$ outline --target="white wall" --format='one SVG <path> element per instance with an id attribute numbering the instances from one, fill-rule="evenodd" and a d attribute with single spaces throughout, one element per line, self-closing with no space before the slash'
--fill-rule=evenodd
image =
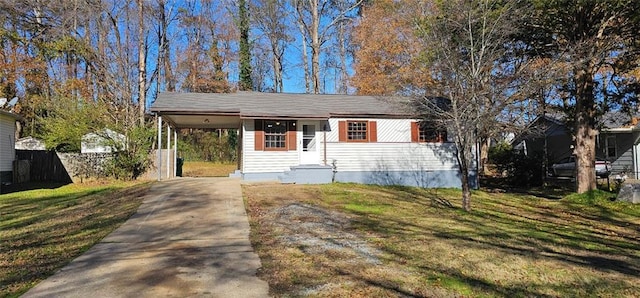
<path id="1" fill-rule="evenodd" d="M 11 117 L 0 114 L 0 171 L 12 171 L 13 165 L 13 161 L 15 158 L 15 152 L 14 148 L 15 142 L 15 119 Z"/>
<path id="2" fill-rule="evenodd" d="M 256 173 L 279 172 L 289 171 L 291 166 L 299 165 L 298 151 L 255 151 L 255 131 L 254 120 L 243 120 L 243 154 L 242 173 Z"/>
<path id="3" fill-rule="evenodd" d="M 451 143 L 411 143 L 411 119 L 356 119 L 358 120 L 377 121 L 377 143 L 353 143 L 339 142 L 338 127 L 338 121 L 355 119 L 344 119 L 329 119 L 330 130 L 327 134 L 327 161 L 329 165 L 335 159 L 338 171 L 428 171 L 457 170 L 457 164 L 454 153 L 455 145 Z M 243 120 L 243 173 L 260 173 L 288 171 L 291 166 L 299 165 L 299 155 L 297 151 L 254 151 L 254 120 Z M 318 133 L 320 163 L 322 163 L 324 146 L 322 133 Z M 300 133 L 297 141 L 302 138 Z M 301 150 L 300 144 L 296 147 Z"/>
<path id="4" fill-rule="evenodd" d="M 454 153 L 455 145 L 451 143 L 411 143 L 411 119 L 362 119 L 377 122 L 377 143 L 351 143 L 338 141 L 338 122 L 352 119 L 329 119 L 331 130 L 327 135 L 327 158 L 329 165 L 335 159 L 338 171 L 424 171 L 457 170 L 457 164 Z"/>

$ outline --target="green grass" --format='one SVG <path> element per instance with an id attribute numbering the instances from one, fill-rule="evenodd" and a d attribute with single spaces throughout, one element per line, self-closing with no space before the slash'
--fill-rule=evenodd
<path id="1" fill-rule="evenodd" d="M 546 199 L 544 194 L 539 195 L 473 191 L 472 210 L 469 214 L 460 208 L 460 191 L 449 189 L 429 190 L 406 187 L 387 187 L 349 184 L 310 185 L 243 185 L 252 225 L 252 240 L 263 262 L 261 277 L 269 281 L 274 296 L 295 296 L 302 290 L 325 284 L 343 285 L 328 288 L 318 296 L 395 296 L 399 294 L 411 296 L 518 297 L 637 297 L 640 292 L 640 206 L 610 200 L 611 194 L 599 191 L 582 195 L 570 195 L 558 200 Z M 283 233 L 270 223 L 279 218 L 270 210 L 297 202 L 314 205 L 346 214 L 351 219 L 351 227 L 381 252 L 382 265 L 365 265 L 333 255 L 312 255 L 278 242 Z M 294 282 L 289 275 L 297 275 Z"/>
<path id="2" fill-rule="evenodd" d="M 237 163 L 219 163 L 199 161 L 185 161 L 183 167 L 183 177 L 227 177 L 237 169 Z"/>
<path id="3" fill-rule="evenodd" d="M 147 190 L 151 183 L 121 182 L 95 182 L 90 184 L 72 184 L 64 186 L 36 185 L 36 189 L 0 195 L 0 297 L 15 297 L 23 293 L 84 252 L 107 235 L 133 214 L 142 202 L 142 196 Z"/>

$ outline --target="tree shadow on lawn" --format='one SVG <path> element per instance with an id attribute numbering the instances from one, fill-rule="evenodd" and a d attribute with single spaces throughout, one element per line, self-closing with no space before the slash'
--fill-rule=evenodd
<path id="1" fill-rule="evenodd" d="M 534 205 L 528 206 L 525 211 L 518 213 L 518 208 L 523 208 L 516 203 L 506 201 L 506 207 L 500 207 L 500 202 L 493 200 L 489 206 L 477 207 L 469 214 L 454 206 L 445 208 L 432 202 L 447 199 L 439 195 L 409 188 L 394 187 L 389 193 L 396 193 L 394 200 L 416 204 L 425 208 L 425 214 L 418 212 L 411 218 L 404 218 L 395 214 L 388 216 L 382 215 L 359 217 L 355 220 L 356 224 L 383 235 L 399 237 L 400 241 L 411 241 L 414 235 L 421 234 L 449 241 L 454 240 L 459 246 L 490 251 L 500 251 L 507 255 L 521 255 L 527 257 L 549 259 L 591 269 L 604 273 L 616 272 L 636 279 L 640 274 L 640 266 L 637 251 L 640 246 L 640 240 L 634 232 L 640 231 L 640 226 L 634 223 L 622 221 L 616 218 L 616 213 L 601 207 L 598 217 L 589 213 L 583 214 L 573 210 L 569 210 L 559 203 L 555 211 L 553 206 L 546 208 L 538 208 Z M 506 286 L 477 280 L 474 276 L 465 275 L 459 272 L 446 273 L 480 288 L 493 291 L 497 294 L 508 296 L 515 294 L 529 296 L 544 296 L 544 294 L 530 291 L 528 285 L 514 286 Z M 429 217 L 449 219 L 455 223 L 451 226 L 424 224 L 411 220 L 416 217 L 429 221 Z M 394 251 L 393 245 L 386 245 L 382 250 L 399 257 L 413 258 L 416 256 L 403 256 L 401 251 Z M 561 289 L 566 286 L 575 287 L 575 285 L 561 285 L 552 282 L 545 287 Z M 612 226 L 623 228 L 613 235 Z M 431 268 L 436 272 L 443 268 Z"/>
<path id="2" fill-rule="evenodd" d="M 69 182 L 27 182 L 23 183 L 18 183 L 7 185 L 2 185 L 0 189 L 0 194 L 8 194 L 12 193 L 32 190 L 43 189 L 56 189 L 63 186 L 70 184 Z"/>

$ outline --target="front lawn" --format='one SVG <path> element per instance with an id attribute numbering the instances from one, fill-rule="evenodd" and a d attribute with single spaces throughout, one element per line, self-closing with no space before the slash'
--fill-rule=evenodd
<path id="1" fill-rule="evenodd" d="M 183 167 L 183 177 L 227 177 L 237 169 L 237 163 L 220 163 L 200 161 L 185 161 Z"/>
<path id="2" fill-rule="evenodd" d="M 143 196 L 151 184 L 136 182 L 94 182 L 89 184 L 72 184 L 50 189 L 43 185 L 36 185 L 43 188 L 0 195 L 0 297 L 14 297 L 23 293 L 81 254 L 114 230 L 134 213 L 142 202 Z"/>
<path id="3" fill-rule="evenodd" d="M 586 196 L 571 196 L 556 201 L 528 194 L 474 192 L 472 202 L 473 212 L 466 213 L 460 209 L 460 192 L 456 190 L 426 190 L 417 188 L 368 186 L 355 184 L 301 185 L 257 184 L 242 186 L 252 227 L 251 239 L 263 263 L 259 277 L 269 282 L 271 294 L 276 296 L 383 297 L 407 296 L 416 297 L 636 297 L 640 291 L 640 206 L 610 201 L 599 193 Z"/>

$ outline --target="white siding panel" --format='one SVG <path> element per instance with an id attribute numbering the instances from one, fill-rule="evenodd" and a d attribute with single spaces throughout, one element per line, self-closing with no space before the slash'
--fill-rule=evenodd
<path id="1" fill-rule="evenodd" d="M 243 160 L 244 158 L 242 173 L 257 173 L 278 172 L 289 171 L 291 166 L 299 165 L 298 151 L 255 151 L 255 129 L 253 120 L 243 120 Z"/>
<path id="2" fill-rule="evenodd" d="M 455 156 L 455 145 L 451 143 L 411 143 L 411 125 L 412 119 L 363 119 L 377 122 L 378 143 L 354 143 L 338 142 L 338 122 L 352 119 L 329 119 L 331 130 L 327 135 L 327 160 L 329 164 L 335 159 L 338 171 L 416 171 L 457 170 L 457 162 Z"/>
<path id="3" fill-rule="evenodd" d="M 457 169 L 457 164 L 454 153 L 454 145 L 449 143 L 443 144 L 388 143 L 329 143 L 327 149 L 327 158 L 329 163 L 335 160 L 338 171 L 408 171 L 453 170 Z"/>
<path id="4" fill-rule="evenodd" d="M 340 119 L 337 118 L 333 119 L 329 119 L 330 131 L 327 135 L 327 143 L 338 142 L 339 138 L 339 130 L 338 125 L 339 121 L 355 120 L 370 121 L 376 121 L 377 125 L 377 141 L 382 143 L 389 142 L 411 142 L 411 122 L 415 120 L 405 119 L 350 119 L 346 118 Z"/>
<path id="5" fill-rule="evenodd" d="M 14 142 L 14 138 L 15 120 L 10 117 L 0 115 L 0 171 L 12 171 L 13 165 L 13 161 L 15 158 Z"/>

